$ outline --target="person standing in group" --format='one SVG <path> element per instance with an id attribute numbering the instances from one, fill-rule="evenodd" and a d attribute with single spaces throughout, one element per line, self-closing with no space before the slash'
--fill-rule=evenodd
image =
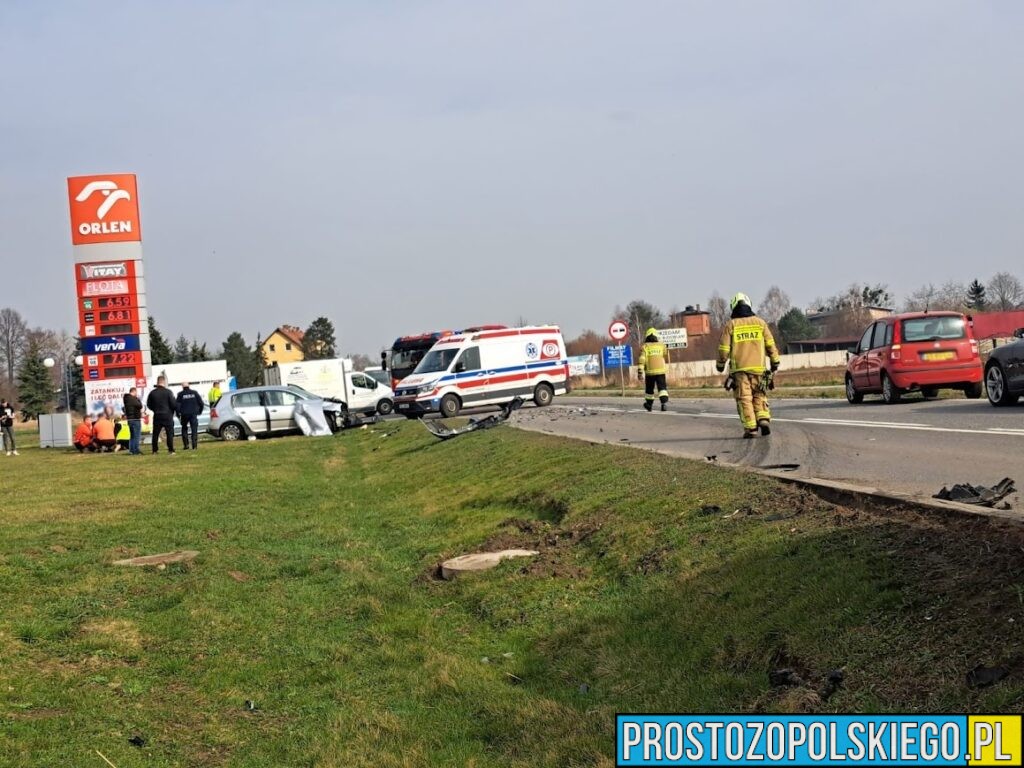
<path id="1" fill-rule="evenodd" d="M 652 411 L 655 393 L 659 396 L 662 411 L 666 411 L 669 398 L 666 379 L 669 359 L 667 346 L 658 339 L 656 329 L 652 327 L 647 330 L 639 359 L 639 372 L 645 383 L 645 398 L 644 407 L 648 412 Z"/>
<path id="2" fill-rule="evenodd" d="M 138 396 L 136 387 L 132 387 L 123 397 L 123 407 L 124 415 L 128 425 L 129 433 L 129 440 L 128 449 L 129 455 L 141 455 L 141 433 L 143 404 Z"/>
<path id="3" fill-rule="evenodd" d="M 166 431 L 166 442 L 168 453 L 174 456 L 174 418 L 176 414 L 177 406 L 175 397 L 166 386 L 166 379 L 163 375 L 157 378 L 157 385 L 148 395 L 146 405 L 149 410 L 153 412 L 152 454 L 158 453 L 159 441 L 161 431 Z"/>
<path id="4" fill-rule="evenodd" d="M 0 401 L 0 431 L 2 431 L 2 437 L 3 447 L 7 456 L 18 456 L 13 429 L 15 413 L 14 407 L 5 398 Z"/>
<path id="5" fill-rule="evenodd" d="M 204 411 L 204 404 L 200 395 L 190 388 L 189 382 L 184 382 L 181 389 L 176 398 L 176 405 L 179 419 L 181 424 L 183 449 L 188 450 L 190 446 L 190 432 L 191 434 L 191 450 L 197 450 L 198 434 L 198 416 Z"/>
<path id="6" fill-rule="evenodd" d="M 770 365 L 773 372 L 778 369 L 780 361 L 779 353 L 769 326 L 764 320 L 756 316 L 751 306 L 749 297 L 742 293 L 736 293 L 731 302 L 731 318 L 724 326 L 720 339 L 716 369 L 723 373 L 728 362 L 734 385 L 733 390 L 739 416 L 744 428 L 743 438 L 754 438 L 759 431 L 763 436 L 771 435 L 770 416 L 764 379 L 766 357 L 770 357 Z"/>
<path id="7" fill-rule="evenodd" d="M 222 394 L 220 386 L 221 382 L 216 380 L 208 392 L 207 404 L 212 408 L 220 398 Z"/>

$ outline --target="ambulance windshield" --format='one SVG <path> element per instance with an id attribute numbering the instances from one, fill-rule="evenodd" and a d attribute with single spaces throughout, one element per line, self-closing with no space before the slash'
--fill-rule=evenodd
<path id="1" fill-rule="evenodd" d="M 431 350 L 422 360 L 414 370 L 413 375 L 436 373 L 447 371 L 459 350 L 458 348 L 454 347 L 449 349 Z"/>

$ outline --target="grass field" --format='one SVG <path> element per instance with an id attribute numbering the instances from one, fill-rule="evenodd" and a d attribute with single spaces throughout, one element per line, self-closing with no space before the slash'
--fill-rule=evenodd
<path id="1" fill-rule="evenodd" d="M 82 456 L 27 447 L 3 465 L 0 561 L 0 765 L 104 767 L 97 749 L 119 768 L 169 766 L 611 766 L 615 711 L 1020 711 L 1024 706 L 1021 651 L 1024 620 L 1024 534 L 1005 524 L 837 508 L 791 487 L 699 463 L 500 428 L 438 443 L 419 424 L 392 422 L 327 438 L 203 444 L 197 454 Z M 438 561 L 455 554 L 506 544 L 535 547 L 542 555 L 449 583 L 435 578 Z M 142 569 L 112 566 L 115 559 L 176 549 L 200 550 L 192 563 Z M 964 675 L 978 664 L 1005 664 L 1010 676 L 987 689 L 968 688 Z M 780 666 L 795 670 L 803 682 L 773 688 L 767 674 Z M 838 690 L 825 681 L 834 669 L 844 673 Z"/>

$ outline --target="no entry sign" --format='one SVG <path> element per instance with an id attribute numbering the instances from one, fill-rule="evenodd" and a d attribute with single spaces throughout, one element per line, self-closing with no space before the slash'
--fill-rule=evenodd
<path id="1" fill-rule="evenodd" d="M 619 342 L 625 339 L 628 335 L 628 327 L 624 321 L 616 320 L 611 323 L 608 329 L 609 337 L 613 340 Z"/>

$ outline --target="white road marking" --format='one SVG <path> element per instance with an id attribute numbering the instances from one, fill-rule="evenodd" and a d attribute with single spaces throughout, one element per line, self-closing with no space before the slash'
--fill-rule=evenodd
<path id="1" fill-rule="evenodd" d="M 1024 429 L 993 427 L 982 429 L 943 427 L 921 424 L 893 422 L 815 418 L 796 419 L 781 417 L 773 417 L 773 423 L 791 423 L 821 426 L 848 427 L 934 432 L 957 434 L 972 434 L 979 435 L 1024 437 Z M 684 413 L 670 411 L 665 413 L 650 414 L 649 418 L 660 418 L 666 415 L 678 417 L 722 419 L 737 420 L 736 414 L 706 412 L 698 413 Z M 631 409 L 606 406 L 589 406 L 586 410 L 607 413 L 640 414 L 649 415 L 638 409 Z"/>

